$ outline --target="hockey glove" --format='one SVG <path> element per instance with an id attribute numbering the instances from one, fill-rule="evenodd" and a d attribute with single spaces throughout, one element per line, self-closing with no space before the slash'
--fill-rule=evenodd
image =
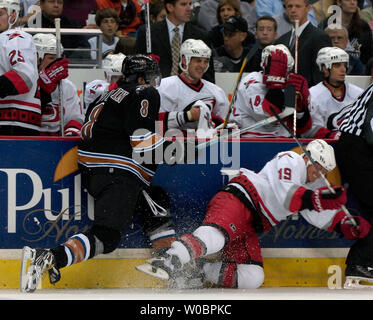
<path id="1" fill-rule="evenodd" d="M 287 55 L 282 51 L 278 49 L 270 55 L 264 68 L 263 82 L 267 88 L 272 89 L 284 89 L 286 84 L 287 70 Z"/>
<path id="2" fill-rule="evenodd" d="M 347 190 L 341 186 L 333 186 L 335 193 L 332 193 L 327 187 L 323 187 L 316 189 L 313 193 L 311 198 L 313 207 L 316 211 L 320 212 L 324 210 L 334 209 L 338 209 L 347 202 Z"/>
<path id="3" fill-rule="evenodd" d="M 297 93 L 297 111 L 301 112 L 308 108 L 310 95 L 307 80 L 302 76 L 298 74 L 290 73 L 288 78 L 286 82 L 286 85 L 292 85 L 294 86 Z"/>
<path id="4" fill-rule="evenodd" d="M 340 223 L 340 227 L 341 231 L 345 238 L 350 239 L 348 240 L 353 240 L 366 237 L 370 231 L 371 226 L 369 222 L 365 219 L 363 217 L 357 216 L 353 216 L 354 219 L 358 225 L 357 227 L 354 226 L 347 216 L 342 219 Z"/>
<path id="5" fill-rule="evenodd" d="M 46 68 L 39 73 L 39 84 L 42 89 L 48 93 L 50 93 L 54 91 L 61 80 L 68 77 L 68 67 L 69 59 L 65 58 L 59 58 L 50 63 Z"/>

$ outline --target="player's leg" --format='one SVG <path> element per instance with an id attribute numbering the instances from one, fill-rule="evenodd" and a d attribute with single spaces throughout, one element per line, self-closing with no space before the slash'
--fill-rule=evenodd
<path id="1" fill-rule="evenodd" d="M 251 222 L 253 218 L 250 212 L 241 201 L 231 194 L 226 192 L 218 192 L 211 200 L 208 206 L 207 213 L 202 225 L 190 234 L 185 234 L 172 243 L 171 247 L 164 255 L 150 260 L 143 265 L 137 267 L 138 270 L 158 278 L 165 280 L 169 280 L 176 277 L 186 264 L 191 263 L 204 256 L 216 253 L 222 250 L 227 243 L 234 240 L 242 235 L 246 232 L 247 226 Z"/>
<path id="2" fill-rule="evenodd" d="M 121 233 L 128 225 L 132 220 L 138 196 L 142 188 L 141 182 L 131 175 L 100 175 L 88 177 L 87 191 L 95 198 L 95 221 L 91 228 L 86 232 L 76 234 L 60 245 L 52 249 L 34 249 L 27 247 L 24 248 L 22 261 L 21 280 L 20 286 L 22 291 L 31 292 L 35 291 L 39 283 L 44 272 L 48 271 L 51 283 L 56 283 L 60 278 L 60 274 L 59 269 L 90 259 L 99 254 L 106 254 L 111 252 L 117 248 L 121 237 Z M 28 260 L 31 266 L 26 270 Z"/>
<path id="3" fill-rule="evenodd" d="M 168 194 L 159 186 L 152 186 L 141 192 L 136 210 L 142 215 L 144 222 L 144 231 L 148 236 L 152 246 L 155 255 L 162 253 L 171 246 L 171 243 L 176 240 L 176 235 L 172 217 L 170 211 L 170 202 Z"/>
<path id="4" fill-rule="evenodd" d="M 335 147 L 336 158 L 338 163 L 339 168 L 345 180 L 349 185 L 349 192 L 355 197 L 359 204 L 362 211 L 361 215 L 365 218 L 372 224 L 373 222 L 373 199 L 372 197 L 373 187 L 371 182 L 373 178 L 373 151 L 363 138 L 343 133 Z M 373 258 L 372 254 L 373 246 L 373 227 L 365 238 L 359 239 L 352 245 L 346 259 L 346 268 L 345 272 L 346 280 L 344 287 L 349 289 L 358 288 L 362 286 L 359 282 L 364 281 L 373 283 Z M 371 284 L 369 288 L 373 288 Z"/>

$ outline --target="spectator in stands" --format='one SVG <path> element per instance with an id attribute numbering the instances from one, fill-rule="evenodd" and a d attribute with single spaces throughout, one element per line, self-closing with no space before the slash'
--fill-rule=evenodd
<path id="1" fill-rule="evenodd" d="M 342 16 L 342 25 L 346 27 L 349 34 L 350 47 L 345 50 L 361 60 L 363 64 L 366 64 L 371 57 L 372 57 L 373 45 L 372 33 L 369 24 L 360 17 L 359 9 L 357 0 L 335 0 L 334 4 L 339 6 L 341 8 Z M 330 17 L 325 20 L 319 25 L 324 29 L 332 24 L 334 25 L 338 23 L 332 16 L 336 14 L 332 13 Z"/>
<path id="2" fill-rule="evenodd" d="M 293 26 L 295 26 L 295 21 L 299 20 L 298 41 L 298 62 L 297 70 L 299 74 L 306 78 L 309 86 L 315 85 L 323 80 L 323 75 L 315 63 L 318 51 L 322 48 L 327 46 L 331 46 L 331 41 L 327 33 L 313 26 L 308 19 L 308 14 L 311 9 L 309 0 L 285 0 L 285 10 Z M 288 46 L 293 57 L 295 57 L 295 42 L 296 44 L 295 27 L 293 30 L 286 33 L 276 40 L 274 44 L 283 44 Z"/>
<path id="3" fill-rule="evenodd" d="M 284 5 L 284 0 L 256 0 L 255 2 L 255 6 L 256 12 L 258 17 L 265 16 L 270 16 L 274 17 L 280 15 L 284 12 L 285 4 Z M 308 13 L 308 18 L 311 22 L 312 24 L 316 26 L 317 25 L 317 21 L 314 14 L 312 7 Z"/>
<path id="4" fill-rule="evenodd" d="M 41 26 L 38 27 L 47 28 L 55 28 L 55 23 L 54 18 L 61 18 L 61 28 L 71 28 L 78 29 L 82 26 L 76 21 L 62 14 L 64 5 L 64 0 L 40 0 L 41 17 L 39 13 L 33 20 L 29 20 L 27 24 L 28 27 L 36 27 L 38 22 L 41 21 Z M 62 44 L 65 49 L 65 56 L 69 58 L 88 58 L 89 54 L 87 53 L 89 52 L 69 51 L 69 49 L 84 48 L 90 48 L 87 40 L 84 36 L 70 35 L 61 35 L 61 40 Z"/>
<path id="5" fill-rule="evenodd" d="M 36 0 L 21 0 L 20 3 L 20 9 L 19 16 L 15 24 L 15 26 L 19 27 L 23 27 L 27 25 L 28 20 L 37 14 L 40 10 L 40 1 Z"/>
<path id="6" fill-rule="evenodd" d="M 151 4 L 150 3 L 150 8 L 149 12 L 150 18 L 151 23 L 153 23 L 164 20 L 166 18 L 167 14 L 163 0 L 158 2 Z"/>
<path id="7" fill-rule="evenodd" d="M 363 63 L 362 63 L 360 59 L 354 56 L 349 52 L 348 53 L 346 48 L 349 46 L 348 31 L 344 26 L 337 28 L 327 27 L 325 30 L 331 39 L 333 46 L 341 48 L 347 52 L 349 56 L 349 60 L 347 72 L 348 75 L 365 75 L 365 67 Z"/>
<path id="8" fill-rule="evenodd" d="M 373 28 L 372 26 L 373 24 L 373 0 L 370 0 L 370 6 L 367 7 L 360 11 L 361 17 L 364 20 L 369 24 L 370 24 L 371 28 Z"/>
<path id="9" fill-rule="evenodd" d="M 261 65 L 260 67 L 262 51 L 266 46 L 270 45 L 274 42 L 277 37 L 277 24 L 276 20 L 272 17 L 268 16 L 263 16 L 257 19 L 256 26 L 256 32 L 255 37 L 260 41 L 258 49 L 253 57 L 249 62 L 250 66 L 250 71 L 261 71 Z M 250 48 L 254 45 L 251 45 L 250 47 Z"/>
<path id="10" fill-rule="evenodd" d="M 124 37 L 120 38 L 115 48 L 113 54 L 122 53 L 125 55 L 134 55 L 136 52 L 136 39 L 133 37 Z"/>
<path id="11" fill-rule="evenodd" d="M 334 0 L 319 0 L 311 4 L 314 11 L 316 19 L 318 24 L 322 22 L 328 15 L 329 17 L 330 12 L 328 12 L 329 7 L 334 4 Z"/>
<path id="12" fill-rule="evenodd" d="M 224 45 L 224 41 L 222 29 L 223 23 L 232 16 L 242 16 L 240 7 L 240 3 L 236 0 L 220 0 L 216 13 L 216 17 L 219 25 L 214 26 L 208 33 L 209 39 L 211 39 L 211 44 L 214 49 L 218 48 Z M 254 35 L 247 30 L 247 35 L 244 42 L 244 45 L 247 46 L 255 42 Z"/>
<path id="13" fill-rule="evenodd" d="M 247 36 L 248 32 L 248 28 L 247 23 L 245 19 L 239 16 L 232 16 L 227 19 L 222 26 L 222 30 L 224 39 L 224 44 L 214 50 L 213 55 L 214 63 L 214 67 L 216 72 L 238 72 L 241 70 L 241 66 L 246 55 L 248 54 L 249 50 L 247 47 L 244 47 L 244 42 Z M 247 61 L 244 72 L 251 72 L 250 65 Z"/>
<path id="14" fill-rule="evenodd" d="M 205 31 L 190 22 L 192 9 L 189 1 L 183 0 L 164 0 L 167 13 L 167 19 L 151 24 L 151 49 L 152 53 L 160 57 L 159 65 L 163 78 L 172 75 L 180 74 L 179 63 L 180 44 L 187 39 L 200 39 L 210 46 L 210 42 Z M 146 40 L 146 30 L 144 25 L 139 27 L 137 36 L 136 47 L 137 53 L 147 53 Z M 210 61 L 210 65 L 203 78 L 211 82 L 215 82 L 214 70 L 212 58 Z"/>
<path id="15" fill-rule="evenodd" d="M 196 18 L 197 24 L 202 28 L 208 32 L 215 26 L 219 23 L 217 17 L 217 11 L 219 4 L 219 0 L 201 0 L 200 3 L 200 7 L 198 15 Z M 248 24 L 249 32 L 254 33 L 255 31 L 255 24 L 257 17 L 254 5 L 246 1 L 239 1 L 240 10 L 243 18 L 245 18 Z"/>
<path id="16" fill-rule="evenodd" d="M 137 29 L 143 22 L 141 18 L 141 7 L 137 0 L 97 0 L 97 6 L 98 10 L 105 8 L 113 8 L 118 15 L 120 20 L 118 32 L 117 36 L 136 36 Z"/>
<path id="17" fill-rule="evenodd" d="M 277 22 L 277 36 L 279 37 L 288 32 L 291 31 L 293 26 L 285 10 L 285 11 L 273 16 Z M 308 14 L 308 20 L 315 26 L 317 26 L 317 22 L 313 12 L 312 6 L 311 9 L 309 13 Z M 282 0 L 282 2 L 285 9 L 285 0 Z"/>
<path id="18" fill-rule="evenodd" d="M 310 93 L 310 111 L 312 118 L 312 128 L 308 134 L 314 138 L 332 138 L 336 136 L 337 131 L 331 131 L 327 129 L 328 119 L 331 114 L 339 112 L 343 107 L 354 102 L 364 90 L 353 84 L 346 81 L 346 74 L 349 61 L 349 56 L 343 49 L 336 47 L 325 47 L 319 51 L 316 63 L 324 75 L 324 80 L 309 89 Z"/>
<path id="19" fill-rule="evenodd" d="M 100 10 L 96 13 L 95 20 L 96 24 L 102 32 L 102 57 L 104 57 L 110 52 L 114 50 L 117 43 L 119 39 L 116 35 L 119 25 L 119 18 L 114 9 L 110 8 L 105 8 Z M 88 40 L 92 50 L 91 53 L 91 58 L 95 60 L 96 59 L 97 41 L 97 37 L 93 37 Z"/>
<path id="20" fill-rule="evenodd" d="M 82 1 L 70 0 L 64 0 L 64 4 L 63 15 L 64 15 L 73 19 L 77 21 L 81 26 L 85 26 L 87 22 L 86 21 L 88 17 L 89 14 L 93 14 L 97 11 L 97 7 L 96 0 L 86 0 Z"/>

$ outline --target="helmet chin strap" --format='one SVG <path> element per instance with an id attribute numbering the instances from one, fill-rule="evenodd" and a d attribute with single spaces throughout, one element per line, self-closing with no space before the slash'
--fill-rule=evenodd
<path id="1" fill-rule="evenodd" d="M 9 15 L 8 20 L 8 30 L 12 28 L 12 27 L 16 22 L 19 16 L 19 14 L 16 10 L 15 12 L 15 17 L 12 24 L 12 21 L 11 23 L 12 15 L 12 14 Z"/>

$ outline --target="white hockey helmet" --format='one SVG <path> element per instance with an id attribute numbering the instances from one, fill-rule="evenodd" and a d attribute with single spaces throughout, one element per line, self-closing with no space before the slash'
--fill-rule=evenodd
<path id="1" fill-rule="evenodd" d="M 316 62 L 321 72 L 322 70 L 322 64 L 323 66 L 324 64 L 327 69 L 331 69 L 333 63 L 337 63 L 344 62 L 348 64 L 349 60 L 349 55 L 343 49 L 336 47 L 324 47 L 324 48 L 319 49 L 317 57 Z"/>
<path id="2" fill-rule="evenodd" d="M 206 58 L 210 59 L 212 51 L 211 50 L 202 40 L 190 39 L 186 39 L 182 44 L 180 48 L 180 62 L 179 64 L 182 71 L 187 72 L 188 66 L 190 61 L 192 57 L 199 57 Z M 183 55 L 185 57 L 185 61 L 186 67 L 184 68 L 182 64 L 182 59 Z M 206 72 L 208 68 L 208 66 L 205 71 Z"/>
<path id="3" fill-rule="evenodd" d="M 44 55 L 47 54 L 57 54 L 57 42 L 56 37 L 54 34 L 46 33 L 38 33 L 33 36 L 33 40 L 38 54 L 40 59 L 44 59 Z M 61 46 L 60 44 L 60 49 L 62 55 L 63 49 L 62 44 Z"/>
<path id="4" fill-rule="evenodd" d="M 323 140 L 321 139 L 315 139 L 308 144 L 306 148 L 314 162 L 316 162 L 322 166 L 325 170 L 329 171 L 333 170 L 336 166 L 336 163 L 334 151 L 333 147 L 331 146 Z"/>
<path id="5" fill-rule="evenodd" d="M 14 11 L 18 14 L 19 14 L 20 8 L 20 1 L 18 0 L 0 0 L 0 8 L 4 8 L 8 10 L 7 11 L 9 15 Z"/>
<path id="6" fill-rule="evenodd" d="M 107 55 L 103 61 L 103 68 L 106 73 L 110 76 L 115 75 L 123 75 L 122 71 L 122 67 L 123 61 L 126 56 L 122 53 L 117 53 L 119 54 L 111 54 Z"/>
<path id="7" fill-rule="evenodd" d="M 8 21 L 9 25 L 9 28 L 15 23 L 18 18 L 20 10 L 20 1 L 18 0 L 0 0 L 0 8 L 4 8 L 7 9 L 8 15 L 13 14 L 11 13 L 15 12 L 15 18 L 13 23 L 10 22 L 11 18 L 9 17 Z"/>
<path id="8" fill-rule="evenodd" d="M 279 45 L 269 45 L 264 48 L 262 52 L 261 61 L 261 65 L 260 65 L 262 68 L 266 66 L 268 59 L 268 57 L 272 55 L 271 54 L 277 50 L 280 50 L 287 55 L 287 69 L 289 73 L 292 69 L 294 65 L 294 60 L 289 50 L 286 46 L 282 44 L 277 44 Z"/>

